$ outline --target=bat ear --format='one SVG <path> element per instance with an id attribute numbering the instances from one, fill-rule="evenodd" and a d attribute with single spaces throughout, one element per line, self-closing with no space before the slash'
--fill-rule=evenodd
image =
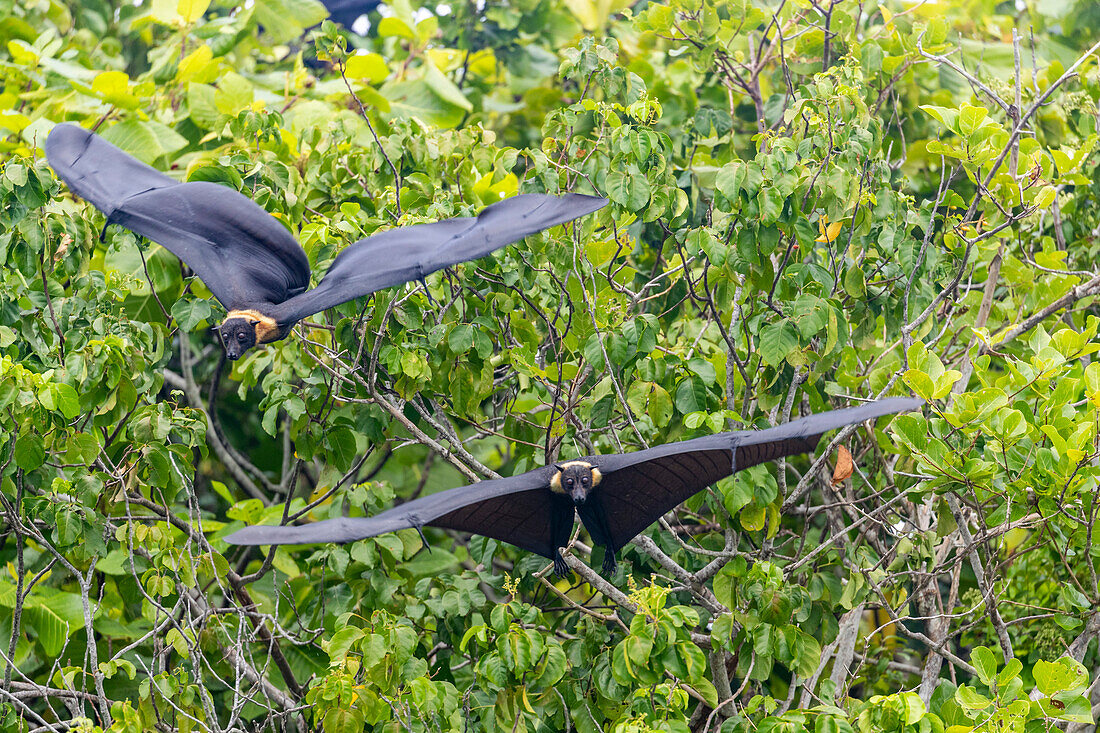
<path id="1" fill-rule="evenodd" d="M 562 464 L 556 464 L 558 463 L 554 464 L 554 468 L 559 472 L 564 471 L 564 468 Z"/>
<path id="2" fill-rule="evenodd" d="M 250 319 L 249 324 L 254 327 L 260 323 L 260 320 Z"/>

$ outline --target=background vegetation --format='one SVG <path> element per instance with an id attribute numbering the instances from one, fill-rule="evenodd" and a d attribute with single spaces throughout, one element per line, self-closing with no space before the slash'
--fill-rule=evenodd
<path id="1" fill-rule="evenodd" d="M 314 0 L 0 0 L 0 560 L 0 727 L 21 731 L 108 730 L 914 731 L 1091 730 L 1098 693 L 1100 420 L 1097 104 L 1100 92 L 1094 43 L 1100 8 L 1093 0 L 943 0 L 939 2 L 530 0 L 388 3 L 370 12 L 366 37 L 332 26 Z M 321 271 L 343 246 L 380 228 L 472 213 L 505 194 L 573 190 L 609 196 L 609 208 L 479 261 L 329 312 L 229 367 L 207 330 L 223 313 L 177 259 L 115 227 L 55 180 L 40 151 L 51 125 L 73 120 L 181 179 L 214 181 L 245 192 L 288 225 Z M 428 530 L 429 554 L 414 531 L 338 547 L 230 548 L 221 538 L 244 524 L 368 514 L 413 496 L 578 455 L 632 449 L 727 429 L 763 427 L 863 399 L 909 392 L 930 400 L 925 411 L 843 431 L 813 456 L 751 469 L 695 498 L 628 546 L 616 576 L 600 579 L 583 531 L 572 546 L 573 581 L 556 582 L 543 559 L 485 540 Z M 831 480 L 840 444 L 855 457 L 851 478 Z"/>

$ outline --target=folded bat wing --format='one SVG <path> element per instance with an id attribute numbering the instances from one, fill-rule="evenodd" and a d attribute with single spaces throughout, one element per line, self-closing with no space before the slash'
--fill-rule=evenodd
<path id="1" fill-rule="evenodd" d="M 630 453 L 594 457 L 589 460 L 601 470 L 603 477 L 598 487 L 613 550 L 618 550 L 661 516 L 701 490 L 738 470 L 783 457 L 814 451 L 822 435 L 831 430 L 887 415 L 919 408 L 924 401 L 916 398 L 888 398 L 855 407 L 820 413 L 765 430 L 727 432 Z M 579 507 L 581 518 L 587 520 L 584 507 Z"/>
<path id="2" fill-rule="evenodd" d="M 555 471 L 551 466 L 502 479 L 489 480 L 440 492 L 411 501 L 371 517 L 330 519 L 298 526 L 277 526 L 259 525 L 247 527 L 227 537 L 227 543 L 241 545 L 273 545 L 323 543 L 327 542 L 344 543 L 402 529 L 432 526 L 479 534 L 500 540 L 549 558 L 553 556 L 550 519 L 552 510 L 549 482 Z"/>
<path id="3" fill-rule="evenodd" d="M 329 308 L 387 287 L 422 279 L 428 274 L 452 265 L 479 258 L 526 236 L 596 211 L 607 203 L 607 199 L 579 194 L 554 195 L 544 194 L 523 194 L 489 205 L 475 217 L 457 218 L 393 229 L 356 241 L 339 254 L 317 287 L 279 305 L 269 313 L 280 323 L 292 323 Z"/>
<path id="4" fill-rule="evenodd" d="M 308 288 L 310 272 L 307 256 L 291 233 L 264 209 L 234 189 L 208 182 L 180 183 L 136 159 L 95 134 L 71 123 L 55 125 L 45 144 L 48 163 L 75 193 L 106 213 L 108 223 L 118 224 L 165 247 L 188 265 L 227 309 L 239 309 L 284 301 Z"/>

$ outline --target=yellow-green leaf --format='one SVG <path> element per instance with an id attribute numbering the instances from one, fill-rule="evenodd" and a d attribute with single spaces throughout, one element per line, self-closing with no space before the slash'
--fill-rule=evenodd
<path id="1" fill-rule="evenodd" d="M 202 18 L 210 4 L 210 0 L 178 0 L 177 7 L 177 12 L 184 22 L 189 24 L 193 23 Z"/>
<path id="2" fill-rule="evenodd" d="M 365 79 L 372 84 L 385 80 L 389 75 L 389 69 L 383 57 L 375 52 L 367 54 L 358 54 L 351 56 L 347 59 L 345 72 L 348 77 L 356 79 Z"/>

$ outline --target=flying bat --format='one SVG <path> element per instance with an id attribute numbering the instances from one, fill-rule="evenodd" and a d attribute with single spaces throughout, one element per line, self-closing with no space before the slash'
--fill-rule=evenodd
<path id="1" fill-rule="evenodd" d="M 487 206 L 478 215 L 392 229 L 354 242 L 340 253 L 315 288 L 310 289 L 310 266 L 305 252 L 287 228 L 257 204 L 231 188 L 208 182 L 179 182 L 141 162 L 91 132 L 67 122 L 54 127 L 45 143 L 47 161 L 72 191 L 106 214 L 108 224 L 118 224 L 165 247 L 192 268 L 228 312 L 217 329 L 228 359 L 236 360 L 252 346 L 284 339 L 298 320 L 377 290 L 415 280 L 451 265 L 477 258 L 541 230 L 584 216 L 606 205 L 607 199 L 579 194 L 523 194 Z"/>
<path id="2" fill-rule="evenodd" d="M 921 407 L 923 400 L 915 398 L 889 398 L 850 408 L 816 414 L 769 429 L 726 432 L 629 453 L 598 455 L 554 464 L 507 478 L 488 480 L 422 497 L 371 517 L 330 519 L 298 526 L 251 525 L 225 538 L 232 545 L 272 545 L 332 542 L 345 543 L 405 528 L 440 527 L 486 535 L 553 560 L 555 572 L 564 576 L 568 570 L 560 551 L 568 544 L 576 510 L 595 543 L 605 547 L 603 571 L 615 572 L 615 553 L 657 519 L 699 491 L 732 473 L 770 460 L 813 451 L 822 435 L 830 430 Z"/>

